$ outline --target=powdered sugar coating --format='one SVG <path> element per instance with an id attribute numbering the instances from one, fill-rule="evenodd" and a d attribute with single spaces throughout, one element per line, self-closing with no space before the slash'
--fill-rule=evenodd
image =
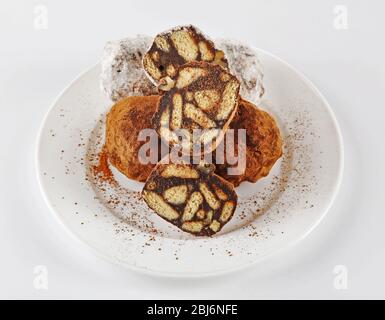
<path id="1" fill-rule="evenodd" d="M 230 72 L 231 72 L 237 77 L 241 84 L 240 90 L 240 94 L 244 99 L 252 102 L 258 105 L 262 96 L 264 93 L 262 68 L 256 52 L 248 45 L 234 40 L 224 39 L 219 39 L 215 42 L 218 48 L 224 51 L 226 57 L 229 63 Z"/>
<path id="2" fill-rule="evenodd" d="M 152 42 L 152 37 L 143 35 L 139 35 L 133 38 L 125 38 L 120 40 L 107 42 L 104 48 L 101 61 L 101 86 L 102 90 L 112 101 L 116 101 L 128 96 L 146 95 L 157 94 L 157 89 L 148 78 L 142 66 L 142 57 Z"/>
<path id="3" fill-rule="evenodd" d="M 138 35 L 136 37 L 107 42 L 104 48 L 101 64 L 102 65 L 101 80 L 102 91 L 113 101 L 117 101 L 128 96 L 157 94 L 157 89 L 147 75 L 142 65 L 142 58 L 152 44 L 153 38 L 145 35 Z M 220 39 L 214 42 L 217 47 L 224 51 L 229 64 L 230 70 L 239 80 L 241 84 L 240 93 L 243 98 L 252 102 L 258 105 L 264 92 L 262 68 L 256 52 L 246 44 L 234 40 Z"/>

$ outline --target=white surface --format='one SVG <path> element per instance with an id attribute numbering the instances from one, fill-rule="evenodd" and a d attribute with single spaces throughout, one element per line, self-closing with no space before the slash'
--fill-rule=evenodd
<path id="1" fill-rule="evenodd" d="M 40 185 L 48 206 L 61 223 L 77 238 L 107 260 L 125 267 L 150 274 L 184 277 L 216 276 L 241 269 L 261 261 L 303 240 L 323 218 L 334 200 L 341 181 L 343 166 L 343 150 L 341 133 L 329 105 L 311 83 L 286 63 L 266 52 L 255 49 L 264 67 L 266 94 L 258 106 L 268 111 L 277 119 L 284 144 L 283 155 L 268 176 L 257 183 L 245 183 L 237 189 L 238 203 L 234 216 L 214 238 L 195 237 L 180 230 L 153 213 L 135 193 L 137 182 L 125 178 L 119 186 L 100 183 L 100 179 L 93 179 L 93 168 L 99 164 L 91 155 L 98 154 L 103 146 L 105 127 L 105 113 L 109 111 L 111 103 L 101 92 L 99 83 L 101 66 L 96 65 L 82 74 L 68 86 L 56 100 L 45 118 L 38 138 L 37 155 L 37 172 Z M 111 199 L 119 199 L 125 205 L 110 205 Z M 257 210 L 265 213 L 258 215 Z"/>
<path id="2" fill-rule="evenodd" d="M 385 211 L 383 182 L 385 178 L 383 132 L 385 76 L 385 47 L 379 36 L 385 27 L 382 15 L 385 8 L 381 1 L 362 2 L 354 1 L 321 1 L 317 3 L 305 1 L 237 1 L 237 7 L 222 8 L 216 22 L 202 14 L 201 6 L 177 13 L 170 11 L 157 1 L 142 3 L 135 1 L 130 5 L 126 1 L 98 3 L 91 1 L 61 3 L 45 0 L 48 10 L 48 30 L 37 31 L 33 28 L 34 6 L 39 2 L 27 1 L 6 1 L 1 4 L 0 13 L 1 58 L 0 63 L 0 98 L 2 121 L 0 132 L 3 138 L 0 151 L 0 248 L 2 256 L 0 268 L 0 297 L 9 298 L 247 298 L 385 298 L 385 252 L 382 247 L 385 240 Z M 34 153 L 37 131 L 50 103 L 63 87 L 82 70 L 97 61 L 105 41 L 139 32 L 152 34 L 159 30 L 186 22 L 194 23 L 213 37 L 223 36 L 240 39 L 278 55 L 309 77 L 322 92 L 333 107 L 342 130 L 345 147 L 345 172 L 341 190 L 331 211 L 305 242 L 281 255 L 253 268 L 230 277 L 189 281 L 162 279 L 140 275 L 112 265 L 95 256 L 70 238 L 56 222 L 42 200 L 34 172 Z M 349 25 L 348 30 L 334 30 L 333 7 L 345 3 L 348 9 Z M 44 264 L 48 269 L 48 290 L 36 290 L 33 285 L 33 267 Z M 335 265 L 345 265 L 348 269 L 348 290 L 336 290 L 333 285 Z M 203 1 L 208 11 L 216 9 L 213 2 Z M 236 23 L 228 23 L 226 19 L 236 19 Z"/>

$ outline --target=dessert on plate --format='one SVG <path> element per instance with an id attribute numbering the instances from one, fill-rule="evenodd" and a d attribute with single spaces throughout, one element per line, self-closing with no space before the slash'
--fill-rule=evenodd
<path id="1" fill-rule="evenodd" d="M 245 181 L 254 183 L 267 175 L 282 154 L 282 142 L 279 129 L 272 115 L 256 106 L 265 91 L 262 83 L 263 77 L 259 60 L 253 49 L 242 43 L 226 40 L 212 41 L 194 26 L 188 25 L 167 30 L 152 38 L 141 36 L 108 43 L 104 49 L 101 79 L 102 89 L 110 99 L 116 102 L 107 115 L 105 147 L 110 164 L 131 179 L 145 183 L 142 192 L 142 198 L 157 215 L 184 231 L 197 236 L 212 236 L 222 229 L 236 213 L 237 195 L 235 188 Z M 144 129 L 150 130 L 157 149 L 153 162 L 143 164 L 140 151 L 145 142 L 140 135 Z M 246 160 L 245 167 L 236 168 L 233 160 L 242 155 Z M 238 132 L 246 131 L 244 144 L 238 140 Z M 229 140 L 228 129 L 234 132 L 234 140 Z M 225 150 L 221 159 L 218 155 L 221 149 Z M 195 162 L 196 154 L 200 158 Z M 234 153 L 229 155 L 229 149 Z"/>

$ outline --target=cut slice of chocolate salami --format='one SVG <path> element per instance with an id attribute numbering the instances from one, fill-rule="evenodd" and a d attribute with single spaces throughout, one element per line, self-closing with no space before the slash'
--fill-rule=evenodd
<path id="1" fill-rule="evenodd" d="M 172 77 L 176 74 L 178 67 L 188 62 L 197 61 L 204 61 L 209 62 L 223 66 L 224 68 L 228 68 L 228 63 L 224 56 L 223 51 L 216 49 L 213 42 L 204 36 L 202 32 L 192 25 L 177 27 L 159 34 L 155 38 L 150 48 L 143 58 L 143 64 L 144 68 L 154 83 L 158 84 L 161 79 L 167 76 Z"/>
<path id="2" fill-rule="evenodd" d="M 240 84 L 236 78 L 220 66 L 204 62 L 191 62 L 180 67 L 175 76 L 169 79 L 167 90 L 159 101 L 158 109 L 153 118 L 152 122 L 160 137 L 172 147 L 179 146 L 182 152 L 186 154 L 199 153 L 209 153 L 215 149 L 222 139 L 237 109 Z"/>
<path id="3" fill-rule="evenodd" d="M 222 228 L 233 216 L 237 203 L 237 197 L 233 185 L 222 178 L 213 173 L 213 166 L 209 167 L 197 165 L 185 164 L 165 164 L 160 162 L 154 169 L 147 181 L 142 192 L 143 197 L 148 206 L 156 212 L 161 217 L 183 230 L 192 234 L 199 236 L 209 236 L 219 232 Z"/>

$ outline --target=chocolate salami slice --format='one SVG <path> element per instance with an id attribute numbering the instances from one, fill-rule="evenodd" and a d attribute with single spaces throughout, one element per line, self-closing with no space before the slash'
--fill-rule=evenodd
<path id="1" fill-rule="evenodd" d="M 222 178 L 213 173 L 214 168 L 205 166 L 179 163 L 164 164 L 162 160 L 153 170 L 146 183 L 142 192 L 143 197 L 148 206 L 156 212 L 159 216 L 185 231 L 198 236 L 210 236 L 220 231 L 225 224 L 232 218 L 237 204 L 237 197 L 233 185 Z"/>
<path id="2" fill-rule="evenodd" d="M 158 109 L 153 118 L 153 125 L 162 139 L 168 143 L 171 147 L 178 146 L 183 149 L 183 153 L 191 154 L 195 150 L 200 151 L 204 148 L 204 153 L 208 153 L 215 149 L 220 142 L 236 111 L 238 103 L 239 85 L 237 78 L 232 75 L 220 66 L 204 62 L 193 62 L 181 66 L 175 76 L 169 79 L 167 90 L 159 101 Z"/>
<path id="3" fill-rule="evenodd" d="M 159 34 L 155 38 L 150 48 L 143 58 L 143 65 L 146 71 L 154 83 L 158 84 L 161 79 L 167 76 L 172 77 L 176 74 L 178 67 L 186 63 L 194 61 L 204 61 L 220 65 L 228 69 L 228 63 L 224 56 L 223 51 L 216 49 L 213 42 L 204 36 L 202 32 L 192 25 L 177 27 Z"/>

